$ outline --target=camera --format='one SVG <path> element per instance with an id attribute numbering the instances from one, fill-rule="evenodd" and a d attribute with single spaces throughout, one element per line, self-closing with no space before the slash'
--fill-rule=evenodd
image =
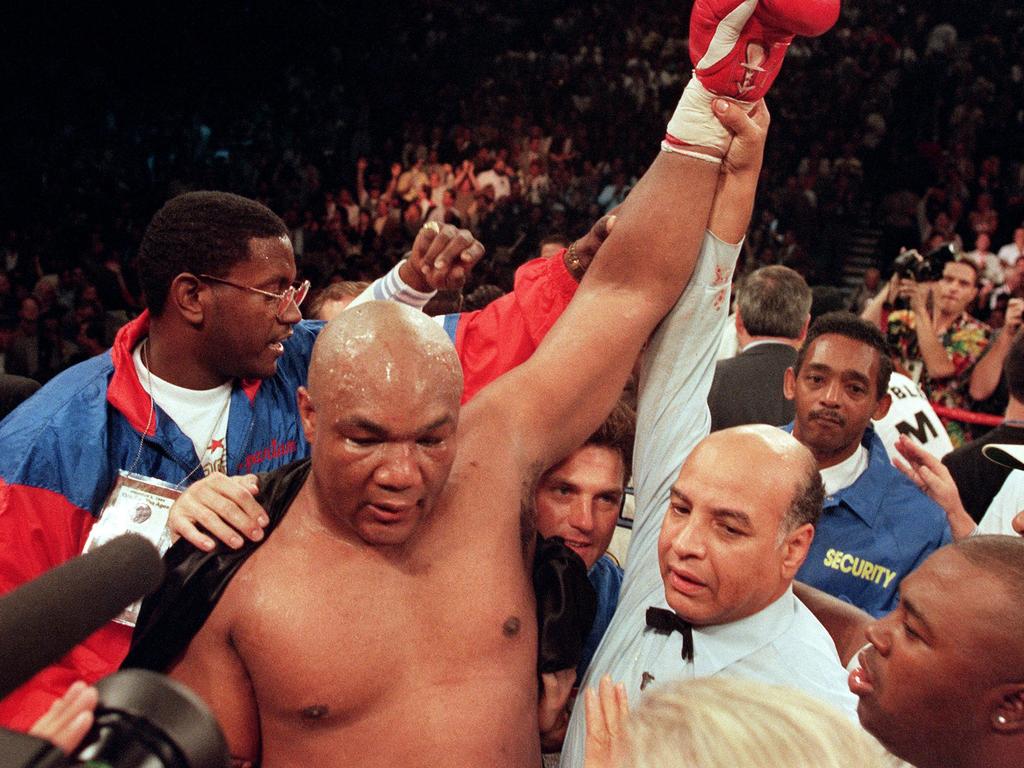
<path id="1" fill-rule="evenodd" d="M 958 251 L 951 242 L 923 256 L 915 249 L 905 251 L 897 256 L 893 263 L 894 272 L 902 278 L 914 279 L 918 282 L 931 282 L 939 279 L 942 275 L 945 265 L 958 257 Z"/>
<path id="2" fill-rule="evenodd" d="M 0 729 L 0 768 L 74 768 L 79 765 L 94 768 L 226 768 L 229 763 L 229 753 L 222 733 L 213 716 L 199 697 L 185 686 L 162 675 L 146 670 L 132 669 L 119 672 L 101 680 L 96 685 L 99 695 L 94 724 L 70 757 L 41 739 Z"/>

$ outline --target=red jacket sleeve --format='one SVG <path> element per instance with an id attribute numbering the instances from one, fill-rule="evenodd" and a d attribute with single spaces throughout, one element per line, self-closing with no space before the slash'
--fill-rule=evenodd
<path id="1" fill-rule="evenodd" d="M 516 272 L 513 292 L 496 300 L 483 309 L 460 315 L 456 330 L 455 345 L 462 364 L 464 383 L 462 402 L 466 402 L 491 381 L 528 359 L 569 303 L 578 285 L 568 272 L 563 261 L 564 250 L 548 258 L 537 258 L 521 266 Z"/>
<path id="2" fill-rule="evenodd" d="M 28 486 L 7 483 L 0 479 L 0 592 L 5 594 L 80 553 L 94 521 L 91 514 L 75 506 L 58 493 Z M 72 683 L 81 678 L 91 683 L 116 670 L 127 652 L 131 634 L 130 628 L 112 622 L 95 633 L 56 664 L 43 670 L 0 702 L 0 726 L 26 731 Z M 24 637 L 21 642 L 32 643 L 34 638 Z M 52 621 L 60 621 L 60 616 L 53 616 Z"/>

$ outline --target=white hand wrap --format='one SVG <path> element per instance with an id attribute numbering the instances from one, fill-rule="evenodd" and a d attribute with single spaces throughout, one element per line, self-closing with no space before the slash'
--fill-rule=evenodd
<path id="1" fill-rule="evenodd" d="M 677 152 L 690 156 L 701 155 L 701 159 L 708 159 L 715 156 L 693 151 L 697 147 L 716 148 L 724 157 L 732 140 L 732 136 L 716 117 L 711 105 L 714 98 L 724 98 L 707 91 L 696 77 L 692 77 L 684 90 L 683 94 L 668 124 L 666 131 L 669 136 L 688 146 L 677 146 L 667 139 L 662 145 L 662 150 Z M 728 99 L 731 104 L 749 113 L 755 105 Z"/>

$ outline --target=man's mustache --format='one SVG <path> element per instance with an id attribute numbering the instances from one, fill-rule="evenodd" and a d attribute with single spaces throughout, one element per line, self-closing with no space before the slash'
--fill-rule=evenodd
<path id="1" fill-rule="evenodd" d="M 812 410 L 809 415 L 810 420 L 824 420 L 842 426 L 846 426 L 846 419 L 838 412 L 825 409 L 821 409 L 817 410 Z"/>

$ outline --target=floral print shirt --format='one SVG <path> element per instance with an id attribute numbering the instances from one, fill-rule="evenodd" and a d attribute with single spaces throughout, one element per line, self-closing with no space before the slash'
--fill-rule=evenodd
<path id="1" fill-rule="evenodd" d="M 891 313 L 888 318 L 888 340 L 898 354 L 901 363 L 912 373 L 920 372 L 920 385 L 933 404 L 954 408 L 969 409 L 974 404 L 969 394 L 970 375 L 974 366 L 988 348 L 993 333 L 990 327 L 965 313 L 955 320 L 939 338 L 954 366 L 956 372 L 948 378 L 932 379 L 923 367 L 916 334 L 913 310 L 899 310 Z M 973 439 L 971 424 L 940 417 L 955 448 Z"/>

